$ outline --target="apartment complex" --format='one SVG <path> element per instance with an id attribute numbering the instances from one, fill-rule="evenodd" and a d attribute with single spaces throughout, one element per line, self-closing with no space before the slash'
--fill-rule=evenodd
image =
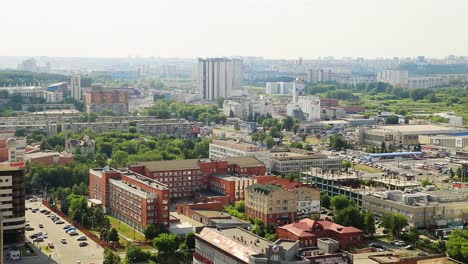
<path id="1" fill-rule="evenodd" d="M 82 122 L 78 123 L 68 122 L 62 124 L 62 131 L 71 131 L 75 133 L 83 133 L 85 130 L 90 129 L 96 132 L 97 133 L 103 133 L 113 131 L 124 132 L 128 132 L 129 130 L 129 125 L 128 121 L 114 122 L 106 122 L 102 121 L 104 122 L 92 122 L 86 123 Z"/>
<path id="2" fill-rule="evenodd" d="M 461 226 L 464 222 L 468 221 L 468 201 L 464 195 L 458 193 L 446 191 L 419 191 L 405 192 L 397 190 L 389 190 L 387 191 L 378 192 L 362 195 L 362 208 L 369 209 L 376 215 L 381 216 L 385 213 L 391 212 L 396 213 L 400 213 L 406 216 L 409 224 L 418 227 L 448 227 Z"/>
<path id="3" fill-rule="evenodd" d="M 271 163 L 271 171 L 278 174 L 286 174 L 292 172 L 299 172 L 308 171 L 312 167 L 318 167 L 326 169 L 335 168 L 342 168 L 342 157 L 330 156 L 306 150 L 293 148 L 288 149 L 282 149 L 272 150 L 270 155 Z"/>
<path id="4" fill-rule="evenodd" d="M 16 86 L 4 87 L 0 87 L 0 91 L 4 91 L 9 92 L 7 93 L 11 95 L 15 94 L 18 94 L 24 97 L 37 97 L 42 98 L 44 95 L 44 91 L 46 91 L 46 87 L 42 87 L 41 85 L 32 85 L 28 86 Z"/>
<path id="5" fill-rule="evenodd" d="M 270 169 L 270 151 L 266 149 L 253 144 L 248 143 L 225 140 L 213 140 L 209 145 L 209 157 L 213 159 L 224 159 L 230 157 L 254 157 L 261 161 L 266 167 L 268 172 Z"/>
<path id="6" fill-rule="evenodd" d="M 279 263 L 302 264 L 309 264 L 311 260 L 307 260 L 299 256 L 299 242 L 285 239 L 280 239 L 274 242 L 271 242 L 244 229 L 236 227 L 222 228 L 204 227 L 195 237 L 195 252 L 193 255 L 193 264 L 214 264 L 218 263 L 233 264 L 268 264 Z"/>
<path id="7" fill-rule="evenodd" d="M 325 220 L 314 220 L 306 218 L 294 223 L 289 224 L 277 227 L 276 232 L 278 238 L 287 239 L 298 240 L 301 248 L 317 246 L 317 240 L 321 238 L 330 238 L 338 242 L 341 249 L 348 250 L 363 243 L 364 232 L 354 227 L 347 227 Z"/>
<path id="8" fill-rule="evenodd" d="M 89 174 L 89 187 L 90 199 L 98 200 L 102 205 L 105 212 L 119 219 L 134 228 L 142 232 L 148 224 L 153 224 L 157 226 L 169 227 L 169 214 L 170 198 L 168 186 L 159 182 L 132 171 L 122 171 L 107 167 L 100 169 L 90 169 Z"/>
<path id="9" fill-rule="evenodd" d="M 309 69 L 307 73 L 307 81 L 309 82 L 316 83 L 329 82 L 333 80 L 333 78 L 332 71 L 329 69 Z"/>
<path id="10" fill-rule="evenodd" d="M 100 113 L 105 110 L 111 111 L 118 115 L 126 115 L 128 112 L 128 100 L 129 96 L 128 91 L 116 90 L 90 90 L 85 93 L 86 113 Z"/>
<path id="11" fill-rule="evenodd" d="M 256 183 L 247 187 L 245 191 L 245 215 L 254 219 L 260 219 L 265 223 L 278 224 L 282 224 L 291 222 L 297 219 L 297 195 L 277 185 L 269 184 L 260 184 Z"/>
<path id="12" fill-rule="evenodd" d="M 265 98 L 261 95 L 259 96 L 254 96 L 247 98 L 241 97 L 243 98 L 233 98 L 230 100 L 225 100 L 223 104 L 223 113 L 227 116 L 232 117 L 236 117 L 241 119 L 246 120 L 251 116 L 251 117 L 257 114 L 262 115 L 266 114 L 265 106 L 266 106 Z"/>
<path id="13" fill-rule="evenodd" d="M 24 168 L 20 167 L 12 167 L 13 163 L 4 163 L 0 165 L 0 213 L 2 214 L 2 218 L 3 243 L 17 243 L 24 242 L 25 212 L 25 177 Z"/>
<path id="14" fill-rule="evenodd" d="M 258 175 L 265 175 L 265 165 L 253 157 L 238 157 L 236 158 L 229 158 L 225 160 L 197 159 L 177 160 L 142 162 L 129 165 L 129 169 L 167 185 L 170 190 L 171 198 L 191 198 L 196 191 L 207 190 L 209 187 L 210 176 L 230 173 L 233 174 Z"/>
<path id="15" fill-rule="evenodd" d="M 420 77 L 408 78 L 408 87 L 409 89 L 420 88 L 431 88 L 440 86 L 444 85 L 444 79 L 441 77 L 430 76 L 432 77 Z"/>
<path id="16" fill-rule="evenodd" d="M 159 122 L 137 122 L 136 127 L 136 132 L 147 135 L 156 136 L 161 134 L 172 135 L 185 138 L 192 137 L 196 135 L 194 128 L 198 128 L 201 124 L 197 122 L 191 122 L 186 120 L 180 119 L 173 119 L 169 120 L 159 120 Z"/>
<path id="17" fill-rule="evenodd" d="M 198 61 L 198 87 L 200 99 L 208 100 L 212 101 L 222 97 L 227 98 L 231 97 L 232 90 L 237 90 L 241 89 L 242 71 L 242 61 L 237 59 L 217 58 L 200 59 Z"/>

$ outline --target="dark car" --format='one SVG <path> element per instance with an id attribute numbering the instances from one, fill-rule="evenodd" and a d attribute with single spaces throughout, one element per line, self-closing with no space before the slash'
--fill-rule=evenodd
<path id="1" fill-rule="evenodd" d="M 43 238 L 39 236 L 40 237 L 37 237 L 32 241 L 37 242 L 42 242 L 45 240 Z"/>
<path id="2" fill-rule="evenodd" d="M 326 215 L 329 216 L 334 216 L 334 213 L 332 212 L 330 212 Z"/>
<path id="3" fill-rule="evenodd" d="M 43 213 L 44 213 L 48 210 L 45 209 L 43 209 L 38 212 Z"/>
<path id="4" fill-rule="evenodd" d="M 26 226 L 25 229 L 27 231 L 33 231 L 34 229 L 34 228 L 30 226 Z"/>
<path id="5" fill-rule="evenodd" d="M 84 247 L 88 245 L 88 243 L 83 241 L 84 242 L 80 242 L 79 245 L 80 247 Z"/>
<path id="6" fill-rule="evenodd" d="M 375 248 L 383 248 L 383 246 L 379 244 L 375 243 L 372 243 L 368 246 Z"/>

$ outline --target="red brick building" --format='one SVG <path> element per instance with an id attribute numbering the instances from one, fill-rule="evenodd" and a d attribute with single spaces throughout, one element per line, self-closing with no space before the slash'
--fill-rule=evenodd
<path id="1" fill-rule="evenodd" d="M 230 215 L 222 211 L 225 204 L 217 202 L 219 203 L 202 203 L 192 204 L 182 203 L 177 205 L 177 212 L 190 218 L 202 223 L 206 225 L 208 224 L 210 219 L 231 219 Z"/>
<path id="2" fill-rule="evenodd" d="M 207 190 L 210 186 L 209 182 L 212 175 L 229 174 L 264 175 L 266 170 L 265 165 L 254 157 L 237 157 L 235 158 L 230 158 L 221 161 L 208 159 L 198 159 L 178 160 L 162 161 L 140 162 L 128 166 L 130 170 L 141 174 L 167 185 L 171 192 L 171 198 L 191 198 L 196 191 Z"/>
<path id="3" fill-rule="evenodd" d="M 132 171 L 120 171 L 105 166 L 103 169 L 90 169 L 89 174 L 89 185 L 90 199 L 96 199 L 100 201 L 105 212 L 121 220 L 139 231 L 143 231 L 148 224 L 152 224 L 159 226 L 169 227 L 169 210 L 170 203 L 169 188 L 165 185 Z"/>
<path id="4" fill-rule="evenodd" d="M 225 174 L 220 175 L 212 175 L 210 178 L 210 189 L 224 195 L 228 196 L 228 203 L 233 203 L 241 200 L 245 200 L 245 188 L 255 183 L 265 183 L 276 180 L 276 176 L 248 176 Z"/>
<path id="5" fill-rule="evenodd" d="M 276 233 L 279 238 L 299 240 L 300 244 L 300 247 L 313 247 L 317 246 L 317 238 L 331 238 L 339 242 L 340 248 L 347 250 L 354 246 L 362 244 L 364 232 L 354 227 L 347 227 L 325 220 L 314 220 L 306 218 L 294 223 L 289 224 L 282 226 L 276 227 Z"/>

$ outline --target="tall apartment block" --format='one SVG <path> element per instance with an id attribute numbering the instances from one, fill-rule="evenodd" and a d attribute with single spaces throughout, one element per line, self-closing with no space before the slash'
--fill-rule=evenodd
<path id="1" fill-rule="evenodd" d="M 24 169 L 20 167 L 13 167 L 9 164 L 0 164 L 0 213 L 2 217 L 3 243 L 15 243 L 24 242 L 25 212 L 25 178 Z"/>
<path id="2" fill-rule="evenodd" d="M 73 75 L 71 78 L 70 82 L 71 96 L 77 100 L 81 100 L 82 96 L 81 85 L 81 79 L 80 75 Z"/>
<path id="3" fill-rule="evenodd" d="M 200 97 L 200 99 L 211 100 L 209 101 L 215 100 L 221 97 L 225 98 L 229 98 L 233 89 L 241 89 L 242 71 L 242 61 L 237 59 L 217 58 L 198 59 L 198 61 L 198 86 Z"/>

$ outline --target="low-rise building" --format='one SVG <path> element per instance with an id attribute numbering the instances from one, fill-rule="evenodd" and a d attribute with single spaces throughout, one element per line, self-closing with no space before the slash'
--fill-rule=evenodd
<path id="1" fill-rule="evenodd" d="M 256 183 L 264 183 L 275 180 L 277 178 L 274 176 L 254 176 L 256 177 L 239 175 L 225 174 L 218 175 L 212 175 L 209 182 L 210 186 L 208 187 L 212 190 L 227 196 L 229 203 L 233 203 L 237 201 L 245 200 L 245 189 L 249 186 Z"/>
<path id="2" fill-rule="evenodd" d="M 48 166 L 55 165 L 61 165 L 63 166 L 71 163 L 74 162 L 74 155 L 64 151 L 65 152 L 45 151 L 41 151 L 39 152 L 35 152 L 25 153 L 24 155 L 24 159 L 25 161 L 29 161 L 31 163 L 40 163 Z"/>
<path id="3" fill-rule="evenodd" d="M 15 137 L 15 131 L 10 130 L 1 132 L 0 133 L 0 162 L 4 162 L 6 161 L 13 162 L 22 161 L 24 158 L 24 154 L 26 147 L 26 138 Z"/>
<path id="4" fill-rule="evenodd" d="M 71 131 L 75 133 L 81 133 L 85 131 L 86 129 L 90 129 L 97 133 L 104 133 L 113 131 L 124 132 L 128 132 L 129 130 L 129 124 L 126 120 L 121 122 L 101 122 L 79 123 L 73 123 L 71 122 L 67 123 L 63 123 L 62 127 L 62 131 Z"/>
<path id="5" fill-rule="evenodd" d="M 81 139 L 66 139 L 65 142 L 65 151 L 74 154 L 78 153 L 83 155 L 94 154 L 95 152 L 95 141 L 85 134 Z"/>
<path id="6" fill-rule="evenodd" d="M 403 214 L 407 219 L 409 224 L 416 227 L 447 227 L 462 226 L 464 222 L 468 221 L 468 200 L 463 194 L 447 191 L 441 191 L 407 192 L 396 190 L 389 190 L 387 191 L 377 192 L 366 194 L 362 196 L 362 208 L 371 210 L 376 216 L 381 216 L 385 213 L 391 212 Z"/>
<path id="7" fill-rule="evenodd" d="M 44 92 L 43 96 L 46 101 L 46 102 L 51 103 L 55 103 L 62 102 L 63 100 L 63 95 L 62 91 L 55 92 L 53 91 L 44 91 Z"/>
<path id="8" fill-rule="evenodd" d="M 140 134 L 150 135 L 155 137 L 161 134 L 171 135 L 185 138 L 197 136 L 193 128 L 198 128 L 202 125 L 197 122 L 190 122 L 186 120 L 180 119 L 171 119 L 169 120 L 159 120 L 159 122 L 152 121 L 146 122 L 136 122 L 136 132 Z"/>
<path id="9" fill-rule="evenodd" d="M 372 129 L 364 128 L 360 128 L 359 137 L 361 143 L 380 146 L 384 141 L 386 145 L 401 146 L 411 146 L 419 144 L 419 135 L 430 135 L 449 134 L 463 132 L 468 132 L 468 129 L 461 129 L 447 126 L 435 125 L 387 125 L 381 126 Z"/>
<path id="10" fill-rule="evenodd" d="M 330 238 L 338 242 L 341 249 L 348 250 L 363 243 L 364 232 L 354 227 L 347 227 L 325 220 L 314 220 L 306 218 L 294 223 L 276 227 L 276 233 L 278 238 L 298 240 L 301 248 L 310 247 L 317 247 L 317 240 L 321 238 Z"/>
<path id="11" fill-rule="evenodd" d="M 312 167 L 317 167 L 325 169 L 336 168 L 338 169 L 343 167 L 342 158 L 334 156 L 332 157 L 322 154 L 315 152 L 304 150 L 302 149 L 290 148 L 288 149 L 282 149 L 272 150 L 270 155 L 271 163 L 271 171 L 278 174 L 286 174 L 292 172 L 299 172 L 308 171 Z"/>
<path id="12" fill-rule="evenodd" d="M 213 159 L 224 159 L 230 157 L 254 157 L 264 163 L 268 172 L 270 168 L 270 152 L 266 149 L 262 147 L 249 143 L 239 142 L 227 140 L 213 140 L 209 145 L 209 157 Z"/>
<path id="13" fill-rule="evenodd" d="M 222 228 L 204 227 L 200 232 L 195 235 L 195 252 L 193 255 L 193 264 L 223 263 L 230 264 L 272 264 L 276 263 L 281 264 L 309 264 L 310 261 L 299 256 L 299 244 L 297 241 L 282 239 L 272 242 L 245 230 L 237 227 L 227 228 Z"/>
<path id="14" fill-rule="evenodd" d="M 90 169 L 89 174 L 89 187 L 90 199 L 95 199 L 101 202 L 104 212 L 113 216 L 126 223 L 130 226 L 142 232 L 149 223 L 158 226 L 169 227 L 170 198 L 168 186 L 159 182 L 132 171 L 122 171 L 107 167 L 100 169 Z"/>
<path id="15" fill-rule="evenodd" d="M 419 140 L 420 144 L 427 145 L 436 146 L 445 148 L 456 149 L 461 149 L 459 150 L 466 149 L 468 146 L 468 133 L 458 133 L 460 134 L 446 135 L 441 135 L 429 136 L 421 135 L 419 136 Z"/>

